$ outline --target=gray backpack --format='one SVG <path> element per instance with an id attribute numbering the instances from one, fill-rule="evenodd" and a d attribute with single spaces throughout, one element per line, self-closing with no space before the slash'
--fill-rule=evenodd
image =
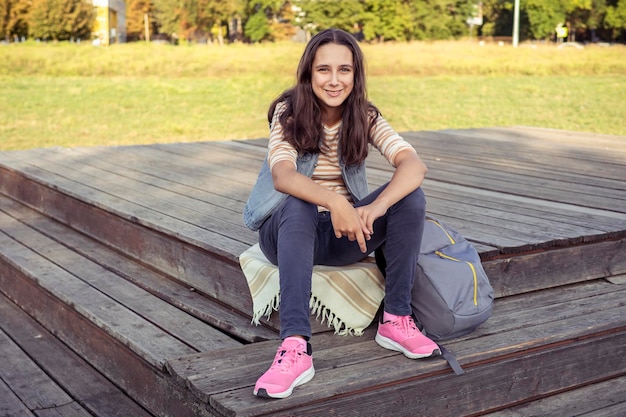
<path id="1" fill-rule="evenodd" d="M 412 295 L 412 309 L 418 325 L 427 336 L 436 342 L 461 336 L 473 331 L 490 317 L 493 307 L 494 293 L 475 248 L 457 232 L 443 223 L 428 216 L 425 222 L 416 275 Z M 442 354 L 457 375 L 464 374 L 463 370 L 452 353 L 438 343 Z M 386 262 L 380 249 L 375 253 L 378 266 L 385 276 Z"/>
<path id="2" fill-rule="evenodd" d="M 473 246 L 457 232 L 440 221 L 427 217 L 425 224 L 419 257 L 415 284 L 412 294 L 412 308 L 418 322 L 423 328 L 424 333 L 432 339 L 438 341 L 454 338 L 470 333 L 491 316 L 493 306 L 494 294 L 477 252 Z"/>

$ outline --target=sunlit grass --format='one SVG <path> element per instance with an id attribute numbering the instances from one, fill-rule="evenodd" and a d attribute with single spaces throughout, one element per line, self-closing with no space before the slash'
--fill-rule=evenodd
<path id="1" fill-rule="evenodd" d="M 210 45 L 180 45 L 132 43 L 103 47 L 62 43 L 40 44 L 31 43 L 0 46 L 0 75 L 84 76 L 177 77 L 205 78 L 210 77 L 232 77 L 249 75 L 287 77 L 293 79 L 296 67 L 305 45 L 286 41 L 286 43 L 254 45 L 240 44 L 224 46 Z M 571 47 L 557 48 L 552 44 L 524 44 L 517 48 L 487 44 L 482 46 L 475 42 L 455 42 L 362 44 L 367 61 L 369 74 L 373 76 L 386 75 L 579 75 L 626 74 L 626 47 L 619 45 L 605 47 L 592 45 L 581 49 Z"/>
<path id="2" fill-rule="evenodd" d="M 100 48 L 89 45 L 45 44 L 0 45 L 0 150 L 55 146 L 90 146 L 255 138 L 267 136 L 266 110 L 271 100 L 292 84 L 303 45 L 291 43 L 274 45 L 186 46 L 131 44 Z M 626 59 L 626 48 L 619 46 L 556 49 L 553 45 L 513 47 L 460 42 L 363 45 L 368 64 L 370 97 L 398 131 L 497 126 L 525 125 L 612 134 L 626 135 Z"/>

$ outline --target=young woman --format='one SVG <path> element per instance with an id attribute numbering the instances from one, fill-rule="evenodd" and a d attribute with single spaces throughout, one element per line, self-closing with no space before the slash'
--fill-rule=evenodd
<path id="1" fill-rule="evenodd" d="M 329 29 L 319 33 L 310 40 L 299 63 L 296 85 L 279 96 L 271 105 L 268 114 L 271 129 L 267 157 L 244 210 L 244 221 L 249 228 L 259 231 L 260 247 L 267 258 L 278 266 L 280 286 L 280 336 L 282 341 L 271 367 L 257 381 L 253 394 L 261 397 L 284 398 L 290 395 L 295 387 L 311 380 L 315 373 L 312 361 L 310 315 L 309 304 L 313 265 L 346 265 L 357 262 L 382 245 L 387 264 L 383 315 L 379 323 L 375 341 L 385 348 L 399 351 L 410 358 L 421 358 L 439 354 L 438 346 L 418 330 L 411 316 L 411 294 L 425 216 L 425 197 L 420 187 L 427 170 L 412 146 L 401 138 L 367 99 L 363 55 L 353 36 L 341 30 Z M 382 153 L 395 169 L 390 181 L 372 193 L 368 193 L 365 162 L 370 145 Z"/>

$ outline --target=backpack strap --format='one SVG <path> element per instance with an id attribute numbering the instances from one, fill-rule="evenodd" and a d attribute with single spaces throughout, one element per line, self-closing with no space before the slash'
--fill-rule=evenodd
<path id="1" fill-rule="evenodd" d="M 438 344 L 443 358 L 446 360 L 454 372 L 458 376 L 464 374 L 465 372 L 453 354 L 443 346 L 440 344 Z"/>

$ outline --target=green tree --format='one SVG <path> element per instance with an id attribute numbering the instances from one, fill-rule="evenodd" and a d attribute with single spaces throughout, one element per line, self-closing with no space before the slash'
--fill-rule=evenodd
<path id="1" fill-rule="evenodd" d="M 155 24 L 159 33 L 169 34 L 176 33 L 182 28 L 180 26 L 181 16 L 183 9 L 183 4 L 181 0 L 154 0 L 154 10 L 153 15 L 156 21 Z"/>
<path id="2" fill-rule="evenodd" d="M 335 28 L 342 29 L 349 32 L 353 32 L 364 19 L 364 5 L 362 1 L 356 0 L 344 0 L 340 1 L 330 0 L 298 0 L 293 3 L 301 9 L 301 16 L 299 24 L 302 28 L 312 33 L 316 33 L 327 28 Z"/>
<path id="3" fill-rule="evenodd" d="M 377 40 L 381 42 L 387 40 L 394 40 L 403 41 L 411 39 L 413 31 L 413 23 L 410 2 L 406 1 L 390 0 L 364 0 L 365 9 L 361 23 L 363 27 L 363 33 L 366 40 Z"/>
<path id="4" fill-rule="evenodd" d="M 0 0 L 0 37 L 8 41 L 15 37 L 25 37 L 28 33 L 27 15 L 30 7 L 30 0 Z"/>
<path id="5" fill-rule="evenodd" d="M 559 0 L 524 0 L 523 9 L 528 17 L 529 27 L 529 32 L 532 38 L 537 39 L 549 39 L 554 33 L 556 27 L 559 23 L 566 24 L 566 11 Z"/>
<path id="6" fill-rule="evenodd" d="M 412 3 L 412 14 L 415 22 L 414 35 L 417 39 L 447 39 L 460 37 L 466 35 L 468 30 L 466 23 L 467 18 L 471 15 L 473 4 L 470 2 L 458 0 L 414 0 Z"/>
<path id="7" fill-rule="evenodd" d="M 55 40 L 88 39 L 90 38 L 95 18 L 95 13 L 93 5 L 89 0 L 33 0 L 28 19 L 29 35 L 32 37 L 44 40 Z"/>
<path id="8" fill-rule="evenodd" d="M 247 37 L 253 42 L 259 42 L 268 39 L 270 35 L 270 26 L 263 10 L 259 10 L 253 15 L 248 19 L 244 26 L 244 32 Z"/>
<path id="9" fill-rule="evenodd" d="M 244 22 L 244 31 L 246 38 L 253 42 L 281 40 L 290 38 L 295 33 L 295 29 L 293 25 L 294 14 L 291 1 L 287 0 L 246 0 L 244 5 L 238 9 L 242 12 Z"/>
<path id="10" fill-rule="evenodd" d="M 483 36 L 511 36 L 513 28 L 513 16 L 514 0 L 482 0 L 483 14 L 483 24 L 480 31 Z"/>
<path id="11" fill-rule="evenodd" d="M 606 16 L 604 20 L 604 27 L 611 31 L 611 35 L 613 39 L 617 39 L 626 29 L 626 0 L 619 0 L 613 4 L 612 4 L 607 7 Z"/>

